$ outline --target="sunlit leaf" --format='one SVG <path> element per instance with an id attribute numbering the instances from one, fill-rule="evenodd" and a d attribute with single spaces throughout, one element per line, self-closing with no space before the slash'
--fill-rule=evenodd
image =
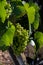
<path id="1" fill-rule="evenodd" d="M 1 38 L 0 36 L 0 47 L 2 45 L 3 46 L 4 45 L 9 46 L 13 43 L 13 39 L 15 30 L 15 26 L 12 24 L 2 36 Z"/>
<path id="2" fill-rule="evenodd" d="M 41 48 L 43 45 L 43 33 L 41 32 L 37 32 L 34 34 L 34 38 L 36 43 L 36 48 Z"/>
<path id="3" fill-rule="evenodd" d="M 0 21 L 4 23 L 6 19 L 7 19 L 11 12 L 11 10 L 10 6 L 8 6 L 9 5 L 6 0 L 2 0 L 1 2 L 0 0 Z M 8 10 L 7 6 L 10 8 Z"/>
<path id="4" fill-rule="evenodd" d="M 23 4 L 25 9 L 27 13 L 29 24 L 32 24 L 34 22 L 35 16 L 35 9 L 32 5 L 30 8 L 28 3 L 25 3 Z"/>
<path id="5" fill-rule="evenodd" d="M 29 7 L 27 15 L 28 15 L 28 19 L 30 24 L 32 24 L 34 22 L 35 16 L 35 11 L 34 7 Z"/>

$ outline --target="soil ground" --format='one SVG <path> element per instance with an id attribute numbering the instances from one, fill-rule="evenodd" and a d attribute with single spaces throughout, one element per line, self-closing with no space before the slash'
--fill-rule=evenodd
<path id="1" fill-rule="evenodd" d="M 11 57 L 8 51 L 4 51 L 3 53 L 0 49 L 0 65 L 2 64 L 3 65 L 14 65 Z"/>

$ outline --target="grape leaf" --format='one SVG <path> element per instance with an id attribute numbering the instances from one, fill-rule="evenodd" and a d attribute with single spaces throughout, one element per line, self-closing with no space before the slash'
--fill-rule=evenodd
<path id="1" fill-rule="evenodd" d="M 25 13 L 26 13 L 24 8 L 21 2 L 22 1 L 13 1 L 15 2 L 11 2 L 12 8 L 13 12 L 12 10 L 13 16 L 13 17 L 18 18 L 19 18 L 25 15 Z"/>
<path id="2" fill-rule="evenodd" d="M 8 5 L 7 1 L 6 0 L 2 0 L 1 2 L 0 0 L 0 20 L 3 24 L 5 22 L 5 18 L 6 20 L 9 14 L 10 16 L 11 9 Z M 5 7 L 8 6 L 9 8 L 9 9 Z"/>
<path id="3" fill-rule="evenodd" d="M 34 34 L 34 38 L 36 43 L 36 48 L 39 48 L 37 47 L 41 48 L 43 45 L 43 33 L 42 32 L 38 32 L 38 31 Z"/>
<path id="4" fill-rule="evenodd" d="M 27 12 L 28 14 L 29 3 L 27 3 L 24 1 L 21 3 L 23 4 L 25 9 Z"/>
<path id="5" fill-rule="evenodd" d="M 35 19 L 32 25 L 34 31 L 38 29 L 39 25 L 39 22 L 40 18 L 39 20 L 40 16 L 39 13 L 36 13 L 35 15 Z"/>
<path id="6" fill-rule="evenodd" d="M 34 4 L 30 6 L 33 6 L 35 9 L 35 19 L 32 25 L 34 31 L 38 29 L 39 25 L 40 17 L 39 13 L 39 9 L 40 9 L 37 3 L 32 3 Z"/>
<path id="7" fill-rule="evenodd" d="M 35 9 L 32 5 L 30 8 L 28 3 L 25 3 L 23 4 L 27 13 L 29 24 L 32 24 L 34 22 L 35 16 Z"/>
<path id="8" fill-rule="evenodd" d="M 34 6 L 33 8 L 32 6 L 28 8 L 28 13 L 27 13 L 30 25 L 31 24 L 34 22 L 35 16 L 35 11 Z"/>
<path id="9" fill-rule="evenodd" d="M 13 25 L 10 26 L 12 27 L 9 27 L 5 33 L 0 37 L 0 47 L 2 45 L 3 47 L 3 44 L 7 46 L 9 46 L 13 43 L 13 39 L 15 30 L 15 26 Z"/>
<path id="10" fill-rule="evenodd" d="M 6 15 L 6 11 L 4 7 L 5 7 L 6 3 L 6 1 L 1 1 L 0 4 L 0 18 L 2 21 L 3 23 L 5 21 Z"/>

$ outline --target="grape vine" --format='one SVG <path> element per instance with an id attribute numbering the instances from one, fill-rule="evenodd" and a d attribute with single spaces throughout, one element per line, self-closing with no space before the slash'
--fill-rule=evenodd
<path id="1" fill-rule="evenodd" d="M 27 45 L 28 44 L 30 39 L 28 38 L 30 38 L 29 35 L 29 28 L 27 32 L 26 28 L 25 30 L 24 27 L 20 26 L 22 25 L 18 23 L 16 22 L 19 21 L 19 18 L 20 20 L 23 16 L 27 15 L 28 21 L 26 22 L 30 23 L 27 25 L 31 24 L 33 32 L 34 31 L 36 31 L 36 33 L 34 35 L 35 42 L 37 45 L 38 43 L 41 48 L 43 45 L 43 40 L 40 39 L 43 39 L 43 33 L 37 32 L 36 30 L 38 30 L 40 18 L 39 11 L 40 10 L 39 6 L 35 3 L 31 2 L 33 3 L 29 3 L 21 0 L 0 0 L 0 48 L 1 50 L 5 50 L 11 46 L 12 46 L 13 50 L 15 54 L 20 55 L 20 53 L 22 53 L 25 49 Z M 14 22 L 17 21 L 15 22 L 17 23 L 12 23 Z M 37 36 L 38 34 L 38 38 Z M 23 20 L 23 22 L 24 22 L 24 21 Z M 36 41 L 37 41 L 37 42 L 36 43 Z M 41 44 L 40 45 L 40 43 L 41 43 Z M 37 46 L 36 47 L 37 49 Z"/>

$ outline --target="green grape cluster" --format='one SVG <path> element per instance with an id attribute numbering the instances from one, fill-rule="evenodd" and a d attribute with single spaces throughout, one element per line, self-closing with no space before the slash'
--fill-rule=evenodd
<path id="1" fill-rule="evenodd" d="M 0 21 L 4 23 L 7 18 L 8 18 L 11 13 L 12 9 L 11 11 L 11 5 L 9 3 L 8 4 L 6 0 L 1 0 L 0 3 Z"/>
<path id="2" fill-rule="evenodd" d="M 43 33 L 41 32 L 37 32 L 34 34 L 34 38 L 36 43 L 36 47 L 37 49 L 43 46 Z"/>
<path id="3" fill-rule="evenodd" d="M 8 48 L 6 47 L 10 47 L 8 46 L 12 45 L 13 41 L 14 34 L 15 30 L 15 26 L 9 21 L 8 20 L 9 24 L 8 22 L 8 27 L 6 27 L 7 29 L 5 33 L 4 32 L 2 36 L 0 36 L 0 49 L 4 50 Z M 2 47 L 3 47 L 3 48 L 2 49 Z"/>
<path id="4" fill-rule="evenodd" d="M 13 47 L 14 52 L 17 56 L 18 55 L 25 50 L 25 49 L 27 45 L 28 40 L 29 38 L 28 31 L 22 27 L 21 26 L 18 22 L 16 25 L 16 30 L 14 38 Z"/>

